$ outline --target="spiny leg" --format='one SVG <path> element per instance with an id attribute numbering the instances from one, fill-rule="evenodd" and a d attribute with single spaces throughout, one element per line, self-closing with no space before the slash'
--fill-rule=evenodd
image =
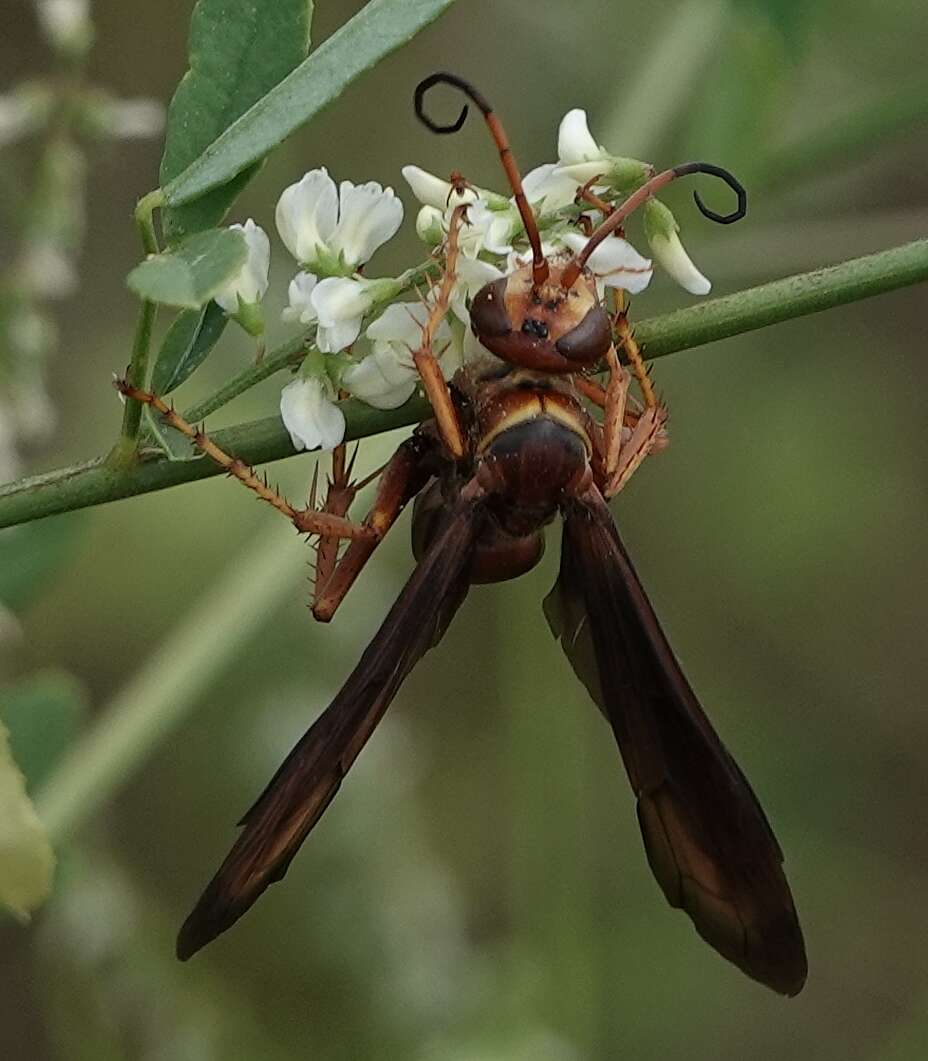
<path id="1" fill-rule="evenodd" d="M 449 310 L 451 296 L 456 278 L 456 267 L 459 250 L 458 238 L 467 208 L 465 203 L 455 208 L 451 217 L 446 245 L 445 267 L 441 280 L 432 290 L 432 301 L 429 315 L 423 328 L 420 346 L 413 354 L 414 361 L 433 411 L 443 441 L 454 460 L 461 460 L 465 453 L 465 441 L 459 419 L 440 365 L 432 350 L 434 338 L 438 328 Z"/>
<path id="2" fill-rule="evenodd" d="M 417 433 L 401 444 L 391 459 L 381 471 L 374 503 L 363 524 L 370 532 L 369 537 L 352 541 L 326 578 L 321 577 L 322 569 L 318 566 L 313 605 L 313 616 L 324 623 L 330 620 L 377 546 L 398 518 L 406 504 L 426 485 L 432 473 L 429 459 L 435 454 L 437 441 Z M 363 483 L 355 486 L 358 490 Z"/>
<path id="3" fill-rule="evenodd" d="M 319 467 L 317 462 L 310 489 L 309 505 L 311 509 L 346 518 L 349 508 L 361 485 L 351 481 L 354 462 L 358 451 L 356 446 L 351 458 L 347 460 L 347 447 L 343 442 L 332 451 L 332 471 L 327 484 L 325 499 L 320 509 L 317 505 L 318 473 Z M 341 538 L 322 534 L 315 544 L 316 559 L 313 583 L 314 601 L 319 590 L 330 578 L 337 562 Z"/>
<path id="4" fill-rule="evenodd" d="M 629 324 L 623 298 L 615 318 L 615 334 L 621 347 L 624 351 L 641 390 L 647 408 L 655 408 L 659 403 L 654 391 L 648 369 L 641 354 L 640 349 Z"/>
<path id="5" fill-rule="evenodd" d="M 158 395 L 131 386 L 124 380 L 117 380 L 114 385 L 120 393 L 150 406 L 158 412 L 168 424 L 189 438 L 195 446 L 256 494 L 260 498 L 288 518 L 301 533 L 326 535 L 334 538 L 355 539 L 369 537 L 371 532 L 361 525 L 353 523 L 343 517 L 324 512 L 316 512 L 312 508 L 296 509 L 246 463 L 226 453 L 213 442 L 202 429 L 190 424 Z"/>

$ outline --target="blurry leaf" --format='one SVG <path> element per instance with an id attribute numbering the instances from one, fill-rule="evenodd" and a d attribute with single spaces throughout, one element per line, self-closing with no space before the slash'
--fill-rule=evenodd
<path id="1" fill-rule="evenodd" d="M 216 292 L 237 273 L 246 260 L 248 248 L 240 231 L 228 229 L 213 229 L 190 237 L 173 249 L 148 258 L 133 269 L 127 279 L 128 286 L 143 298 L 156 302 L 182 307 L 197 309 L 209 301 Z"/>
<path id="2" fill-rule="evenodd" d="M 26 792 L 24 778 L 13 759 L 5 727 L 0 723 L 0 901 L 18 917 L 24 920 L 46 899 L 51 889 L 55 859 L 44 829 Z"/>
<path id="3" fill-rule="evenodd" d="M 165 422 L 159 414 L 153 412 L 150 406 L 146 406 L 143 412 L 147 430 L 151 434 L 151 439 L 166 458 L 172 461 L 184 461 L 194 459 L 202 455 L 185 435 Z"/>
<path id="4" fill-rule="evenodd" d="M 222 334 L 228 319 L 225 313 L 217 303 L 211 301 L 199 310 L 185 310 L 177 316 L 162 341 L 150 382 L 150 389 L 156 394 L 165 395 L 184 382 L 209 354 Z"/>
<path id="5" fill-rule="evenodd" d="M 42 589 L 47 581 L 66 560 L 74 543 L 80 519 L 69 516 L 51 518 L 10 528 L 0 532 L 0 602 L 18 612 L 26 608 Z"/>
<path id="6" fill-rule="evenodd" d="M 277 86 L 273 88 L 230 128 L 224 132 L 178 176 L 163 185 L 166 202 L 172 206 L 189 202 L 224 183 L 261 158 L 343 92 L 356 78 L 409 40 L 450 6 L 453 0 L 371 0 L 362 10 L 328 39 Z"/>
<path id="7" fill-rule="evenodd" d="M 34 792 L 49 775 L 76 736 L 87 707 L 86 697 L 78 682 L 70 675 L 62 671 L 48 670 L 31 676 L 17 685 L 0 691 L 0 724 L 7 726 L 12 755 L 25 776 L 29 792 Z"/>
<path id="8" fill-rule="evenodd" d="M 198 0 L 192 12 L 189 47 L 189 68 L 177 88 L 169 107 L 164 151 L 159 175 L 162 186 L 185 170 L 230 125 L 305 58 L 309 50 L 313 0 L 280 0 L 260 5 L 251 0 Z M 167 208 L 163 215 L 164 234 L 170 243 L 176 243 L 186 235 L 218 225 L 236 197 L 257 169 L 253 166 L 203 198 L 181 208 Z"/>

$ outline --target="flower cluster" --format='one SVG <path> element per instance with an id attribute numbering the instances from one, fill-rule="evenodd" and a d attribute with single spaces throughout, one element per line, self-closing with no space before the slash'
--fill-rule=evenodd
<path id="1" fill-rule="evenodd" d="M 281 396 L 281 413 L 296 449 L 332 448 L 344 438 L 345 417 L 334 402 L 342 390 L 377 408 L 392 409 L 406 402 L 418 384 L 414 358 L 430 308 L 430 296 L 409 302 L 394 301 L 408 285 L 401 277 L 371 278 L 361 273 L 376 251 L 395 235 L 403 220 L 403 204 L 391 188 L 343 181 L 337 186 L 325 168 L 318 168 L 282 191 L 274 219 L 281 239 L 300 269 L 290 282 L 283 320 L 315 326 L 315 348 Z M 447 379 L 464 364 L 491 357 L 470 330 L 469 302 L 484 284 L 507 275 L 528 260 L 523 222 L 512 198 L 459 181 L 446 181 L 411 164 L 401 171 L 420 207 L 416 220 L 417 235 L 433 250 L 446 240 L 455 207 L 467 205 L 448 316 L 436 330 L 432 347 Z M 525 195 L 541 223 L 545 256 L 568 258 L 583 248 L 588 237 L 576 226 L 581 211 L 594 226 L 604 218 L 600 208 L 620 202 L 649 178 L 653 169 L 643 162 L 610 154 L 591 137 L 584 110 L 573 109 L 559 123 L 556 161 L 532 169 L 523 180 Z M 268 287 L 269 239 L 251 219 L 239 227 L 247 242 L 248 258 L 238 274 L 215 298 L 221 307 L 254 335 L 264 331 L 260 303 Z M 687 292 L 703 295 L 711 284 L 695 267 L 680 242 L 677 224 L 667 206 L 651 198 L 644 207 L 644 231 L 654 258 Z M 653 274 L 653 264 L 618 233 L 602 241 L 586 262 L 602 295 L 608 287 L 635 294 L 645 290 Z M 577 202 L 584 187 L 594 194 L 593 206 Z"/>

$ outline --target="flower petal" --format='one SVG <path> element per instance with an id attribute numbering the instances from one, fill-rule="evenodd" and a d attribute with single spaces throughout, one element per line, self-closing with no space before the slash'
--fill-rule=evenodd
<path id="1" fill-rule="evenodd" d="M 232 224 L 229 229 L 241 231 L 246 241 L 247 257 L 238 274 L 215 295 L 214 299 L 226 313 L 232 315 L 239 311 L 239 297 L 243 303 L 251 305 L 260 302 L 267 290 L 269 269 L 270 245 L 268 237 L 262 228 L 249 218 L 244 225 Z"/>
<path id="2" fill-rule="evenodd" d="M 605 286 L 619 288 L 633 294 L 639 293 L 647 287 L 653 274 L 652 261 L 641 256 L 627 240 L 612 235 L 603 241 L 592 253 L 587 261 L 587 267 Z M 580 232 L 564 233 L 563 242 L 575 252 L 579 251 L 587 244 L 587 239 Z"/>
<path id="3" fill-rule="evenodd" d="M 573 178 L 563 172 L 557 163 L 548 163 L 531 170 L 523 179 L 523 189 L 528 200 L 539 213 L 548 213 L 569 205 L 573 202 L 579 185 Z"/>
<path id="4" fill-rule="evenodd" d="M 295 449 L 332 449 L 344 439 L 345 419 L 341 409 L 328 399 L 322 379 L 318 377 L 297 378 L 282 389 L 280 401 L 280 413 Z"/>
<path id="5" fill-rule="evenodd" d="M 304 325 L 316 320 L 316 311 L 311 300 L 311 295 L 318 282 L 317 277 L 312 273 L 301 271 L 291 281 L 288 288 L 289 305 L 281 312 L 282 319 L 286 321 L 298 321 Z"/>
<path id="6" fill-rule="evenodd" d="M 289 251 L 298 262 L 311 263 L 319 252 L 327 249 L 327 243 L 336 227 L 338 216 L 338 192 L 334 183 L 324 167 L 307 172 L 300 181 L 287 187 L 280 196 L 275 211 L 275 222 L 282 240 Z"/>
<path id="7" fill-rule="evenodd" d="M 351 181 L 343 181 L 340 186 L 340 207 L 338 224 L 330 239 L 330 245 L 333 250 L 342 254 L 347 264 L 354 267 L 366 263 L 380 246 L 389 240 L 400 227 L 403 217 L 403 204 L 391 188 L 384 188 L 375 181 L 356 186 Z"/>
<path id="8" fill-rule="evenodd" d="M 405 374 L 403 378 L 396 383 L 392 383 L 385 377 L 378 359 L 373 353 L 360 362 L 347 368 L 342 375 L 342 385 L 356 397 L 375 408 L 386 409 L 397 408 L 408 400 L 416 387 L 416 376 L 415 372 Z"/>
<path id="9" fill-rule="evenodd" d="M 689 257 L 676 232 L 672 232 L 669 236 L 653 235 L 650 242 L 652 251 L 663 268 L 688 292 L 695 295 L 707 295 L 711 289 L 711 283 L 697 268 Z"/>
<path id="10" fill-rule="evenodd" d="M 569 111 L 561 121 L 558 132 L 558 158 L 563 165 L 602 159 L 606 154 L 592 137 L 588 129 L 587 116 L 585 110 L 577 108 Z"/>
<path id="11" fill-rule="evenodd" d="M 436 208 L 444 212 L 462 203 L 469 203 L 477 200 L 477 193 L 468 186 L 459 194 L 452 184 L 414 165 L 408 165 L 403 167 L 401 172 L 417 200 L 424 205 Z"/>

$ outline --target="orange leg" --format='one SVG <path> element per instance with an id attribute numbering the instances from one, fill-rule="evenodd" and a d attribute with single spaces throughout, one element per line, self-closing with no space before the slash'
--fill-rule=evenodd
<path id="1" fill-rule="evenodd" d="M 432 474 L 432 459 L 437 444 L 426 436 L 417 433 L 402 443 L 381 473 L 373 506 L 362 524 L 369 532 L 367 538 L 359 538 L 351 542 L 340 559 L 328 571 L 318 564 L 312 614 L 318 621 L 329 621 L 378 545 L 395 522 L 408 502 L 425 486 Z"/>
<path id="2" fill-rule="evenodd" d="M 158 412 L 170 426 L 184 434 L 199 449 L 255 493 L 261 499 L 286 516 L 301 533 L 318 534 L 337 539 L 354 539 L 370 537 L 371 533 L 368 529 L 341 516 L 326 512 L 318 512 L 311 508 L 296 509 L 263 478 L 259 478 L 254 469 L 239 459 L 231 456 L 216 446 L 203 430 L 190 424 L 158 396 L 131 386 L 125 381 L 116 381 L 116 388 L 123 394 L 150 406 Z"/>
<path id="3" fill-rule="evenodd" d="M 453 211 L 449 227 L 445 257 L 445 269 L 440 282 L 432 290 L 432 308 L 423 329 L 422 340 L 418 349 L 413 352 L 414 361 L 430 403 L 443 441 L 453 459 L 462 460 L 466 450 L 465 440 L 458 416 L 440 366 L 432 350 L 435 333 L 449 310 L 451 295 L 456 278 L 456 267 L 459 250 L 458 235 L 466 213 L 466 205 L 460 205 Z"/>

